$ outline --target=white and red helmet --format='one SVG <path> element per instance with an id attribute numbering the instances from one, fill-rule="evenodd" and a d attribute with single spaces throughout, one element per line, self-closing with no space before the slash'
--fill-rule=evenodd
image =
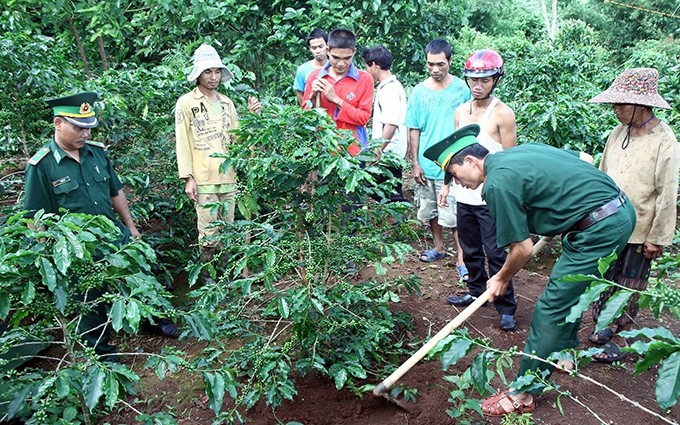
<path id="1" fill-rule="evenodd" d="M 499 54 L 495 51 L 486 49 L 474 52 L 467 60 L 464 67 L 463 74 L 465 77 L 476 78 L 482 78 L 492 76 L 499 78 L 503 75 L 503 60 Z"/>

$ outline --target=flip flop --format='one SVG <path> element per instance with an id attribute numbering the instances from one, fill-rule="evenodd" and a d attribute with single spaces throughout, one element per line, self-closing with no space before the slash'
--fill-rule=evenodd
<path id="1" fill-rule="evenodd" d="M 432 249 L 425 251 L 419 256 L 419 260 L 425 262 L 430 263 L 436 261 L 445 257 L 447 253 L 437 251 L 436 248 L 432 248 Z"/>
<path id="2" fill-rule="evenodd" d="M 621 351 L 621 347 L 616 344 L 612 342 L 609 342 L 604 345 L 601 353 L 605 354 L 607 357 L 599 357 L 596 355 L 592 357 L 596 361 L 609 364 L 619 361 L 625 358 L 629 353 Z"/>
<path id="3" fill-rule="evenodd" d="M 507 390 L 483 400 L 481 408 L 485 416 L 497 417 L 512 413 L 521 413 L 519 414 L 534 412 L 536 404 L 534 400 L 527 404 L 522 403 L 511 398 Z M 508 410 L 501 403 L 502 399 L 507 399 L 510 404 L 510 410 Z"/>
<path id="4" fill-rule="evenodd" d="M 464 282 L 467 282 L 469 278 L 469 274 L 468 270 L 464 264 L 459 266 L 457 264 L 456 268 L 457 270 L 459 275 L 459 279 Z"/>
<path id="5" fill-rule="evenodd" d="M 589 341 L 595 344 L 600 345 L 605 344 L 611 340 L 614 335 L 614 331 L 608 327 L 596 332 L 591 333 L 588 337 Z"/>

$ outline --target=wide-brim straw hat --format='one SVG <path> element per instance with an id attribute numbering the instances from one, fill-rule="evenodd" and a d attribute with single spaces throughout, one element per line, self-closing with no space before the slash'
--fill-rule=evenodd
<path id="1" fill-rule="evenodd" d="M 225 82 L 234 77 L 233 74 L 226 68 L 216 50 L 210 45 L 203 44 L 198 47 L 194 54 L 193 60 L 194 62 L 193 68 L 187 78 L 190 81 L 196 81 L 204 70 L 212 68 L 218 68 L 222 69 L 221 77 L 221 81 Z"/>
<path id="2" fill-rule="evenodd" d="M 608 89 L 589 100 L 589 103 L 630 104 L 641 105 L 666 109 L 671 109 L 671 107 L 665 99 L 658 94 L 658 84 L 659 74 L 657 70 L 652 68 L 632 68 L 626 70 L 619 75 Z"/>

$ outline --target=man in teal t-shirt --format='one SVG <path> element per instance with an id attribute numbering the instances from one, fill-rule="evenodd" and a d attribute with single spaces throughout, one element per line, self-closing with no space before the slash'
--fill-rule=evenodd
<path id="1" fill-rule="evenodd" d="M 423 156 L 425 150 L 454 131 L 454 114 L 457 107 L 471 98 L 470 90 L 462 80 L 449 73 L 452 51 L 448 42 L 442 39 L 435 39 L 426 46 L 427 67 L 430 77 L 415 87 L 408 100 L 405 125 L 409 130 L 409 148 L 412 159 L 415 184 L 415 201 L 418 208 L 417 216 L 419 220 L 430 225 L 433 234 L 435 247 L 420 254 L 420 260 L 426 262 L 435 261 L 445 256 L 443 228 L 452 228 L 457 245 L 457 230 L 455 200 L 451 195 L 448 207 L 440 207 L 437 202 L 437 196 L 443 183 L 444 173 L 436 164 Z M 458 248 L 457 267 L 461 279 L 466 279 L 467 271 L 463 262 L 462 250 Z"/>
<path id="2" fill-rule="evenodd" d="M 315 69 L 319 69 L 324 67 L 328 61 L 327 52 L 328 34 L 324 31 L 320 29 L 315 29 L 310 33 L 306 39 L 306 45 L 314 58 L 304 63 L 297 68 L 293 86 L 297 96 L 298 104 L 302 105 L 303 95 L 305 91 L 307 78 Z"/>
<path id="3" fill-rule="evenodd" d="M 479 125 L 473 124 L 462 128 L 425 152 L 425 156 L 436 161 L 446 173 L 445 181 L 454 180 L 465 187 L 475 189 L 484 184 L 482 195 L 496 224 L 498 247 L 508 247 L 508 256 L 501 270 L 487 281 L 491 301 L 504 293 L 511 279 L 531 258 L 533 245 L 530 233 L 550 236 L 561 235 L 562 253 L 553 268 L 546 288 L 537 301 L 524 351 L 545 360 L 554 352 L 577 346 L 580 321 L 565 324 L 565 319 L 589 285 L 591 281 L 561 281 L 567 275 L 599 275 L 598 260 L 624 248 L 635 225 L 636 217 L 632 204 L 611 178 L 590 164 L 579 159 L 580 154 L 540 144 L 527 144 L 490 155 L 487 149 L 478 143 Z M 516 412 L 531 412 L 535 407 L 533 396 L 543 388 L 536 388 L 534 393 L 512 393 L 505 391 L 488 398 L 481 403 L 484 414 L 496 416 Z M 518 375 L 544 370 L 551 374 L 553 366 L 540 360 L 523 356 Z"/>

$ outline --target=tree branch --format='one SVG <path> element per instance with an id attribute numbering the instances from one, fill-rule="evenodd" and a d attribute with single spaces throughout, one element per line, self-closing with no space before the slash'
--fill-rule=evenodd
<path id="1" fill-rule="evenodd" d="M 97 40 L 98 47 L 100 56 L 102 63 L 102 69 L 103 71 L 107 71 L 109 69 L 108 65 L 107 54 L 106 55 L 104 44 L 101 35 L 98 35 L 96 40 Z"/>
<path id="2" fill-rule="evenodd" d="M 84 48 L 80 39 L 79 34 L 70 15 L 67 15 L 66 18 L 70 29 L 74 37 L 75 41 L 77 47 L 82 61 L 85 74 L 88 78 L 92 78 Z"/>

